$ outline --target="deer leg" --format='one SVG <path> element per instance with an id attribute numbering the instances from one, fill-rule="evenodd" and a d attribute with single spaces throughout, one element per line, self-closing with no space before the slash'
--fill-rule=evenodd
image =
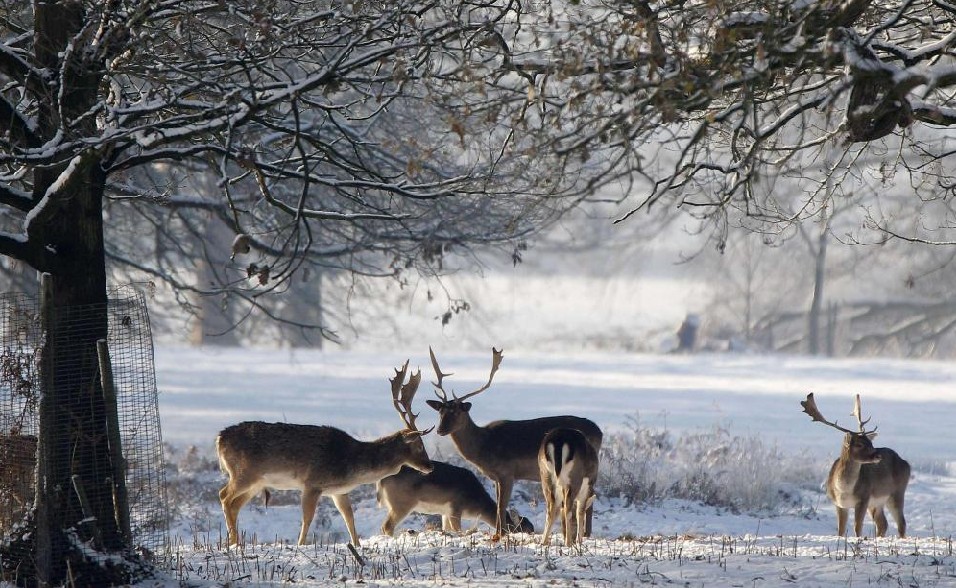
<path id="1" fill-rule="evenodd" d="M 506 513 L 513 487 L 513 479 L 500 479 L 496 481 L 496 488 L 497 510 L 495 535 L 494 539 L 498 539 L 506 533 L 505 526 L 506 520 Z"/>
<path id="2" fill-rule="evenodd" d="M 590 501 L 579 496 L 575 503 L 576 511 L 575 519 L 577 526 L 576 542 L 581 544 L 586 536 L 587 528 L 587 509 L 588 511 Z"/>
<path id="3" fill-rule="evenodd" d="M 219 494 L 222 507 L 227 528 L 228 539 L 229 545 L 235 545 L 239 543 L 238 531 L 237 524 L 238 514 L 242 507 L 250 500 L 254 493 L 249 491 L 243 492 L 239 492 L 234 489 L 237 487 L 230 482 L 221 489 Z"/>
<path id="4" fill-rule="evenodd" d="M 406 509 L 395 509 L 394 507 L 390 507 L 386 518 L 382 525 L 381 530 L 384 535 L 393 536 L 396 526 L 401 523 L 410 511 Z"/>
<path id="5" fill-rule="evenodd" d="M 593 503 L 587 507 L 585 511 L 585 524 L 584 537 L 590 537 L 592 532 L 593 505 Z"/>
<path id="6" fill-rule="evenodd" d="M 845 536 L 848 519 L 849 510 L 838 506 L 836 508 L 837 515 L 838 529 L 838 536 Z"/>
<path id="7" fill-rule="evenodd" d="M 887 504 L 891 514 L 897 525 L 898 533 L 900 538 L 904 538 L 906 530 L 906 522 L 903 509 L 904 497 L 902 493 L 898 495 L 892 495 Z"/>
<path id="8" fill-rule="evenodd" d="M 876 533 L 877 537 L 884 537 L 888 526 L 888 523 L 884 511 L 882 507 L 869 508 L 869 512 L 876 525 Z"/>
<path id="9" fill-rule="evenodd" d="M 866 513 L 865 505 L 861 503 L 854 508 L 854 529 L 856 537 L 863 537 L 863 525 Z"/>
<path id="10" fill-rule="evenodd" d="M 348 530 L 350 535 L 353 546 L 358 547 L 360 546 L 359 536 L 355 528 L 353 510 L 348 494 L 332 495 L 332 498 L 334 503 L 345 521 Z"/>
<path id="11" fill-rule="evenodd" d="M 571 515 L 574 508 L 574 499 L 570 488 L 566 487 L 562 490 L 563 498 L 561 510 L 564 536 L 566 546 L 572 546 L 576 540 L 575 528 L 572 524 Z"/>
<path id="12" fill-rule="evenodd" d="M 302 492 L 301 500 L 302 520 L 298 542 L 299 546 L 305 544 L 308 532 L 312 522 L 321 493 L 320 490 L 306 488 Z"/>
<path id="13" fill-rule="evenodd" d="M 452 511 L 448 516 L 443 518 L 443 522 L 447 518 L 448 526 L 450 531 L 458 533 L 461 533 L 462 529 L 461 521 L 462 517 L 462 513 L 458 511 Z"/>
<path id="14" fill-rule="evenodd" d="M 593 490 L 595 481 L 591 479 L 589 486 L 589 495 L 586 506 L 585 515 L 585 528 L 582 537 L 591 537 L 592 531 L 593 507 L 595 496 Z"/>
<path id="15" fill-rule="evenodd" d="M 546 510 L 546 517 L 545 526 L 542 532 L 542 545 L 550 545 L 550 534 L 551 530 L 557 510 L 557 506 L 553 486 L 548 476 L 542 475 L 542 488 L 545 500 Z"/>

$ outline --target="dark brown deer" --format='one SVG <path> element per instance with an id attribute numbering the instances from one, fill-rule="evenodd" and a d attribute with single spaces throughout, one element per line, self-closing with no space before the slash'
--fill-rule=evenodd
<path id="1" fill-rule="evenodd" d="M 400 472 L 379 481 L 377 487 L 378 503 L 389 510 L 382 527 L 383 534 L 392 536 L 397 525 L 411 512 L 426 514 L 441 515 L 443 531 L 462 532 L 461 522 L 462 518 L 482 521 L 494 529 L 496 523 L 497 505 L 475 474 L 468 469 L 443 462 L 433 461 L 433 470 L 426 474 L 404 466 Z M 534 533 L 534 527 L 526 517 L 513 517 L 509 511 L 507 515 L 507 531 L 512 532 Z"/>
<path id="2" fill-rule="evenodd" d="M 560 428 L 552 430 L 545 435 L 538 454 L 540 477 L 547 510 L 542 545 L 550 545 L 550 531 L 555 520 L 560 514 L 566 547 L 580 543 L 586 535 L 586 510 L 591 508 L 594 500 L 594 486 L 598 473 L 598 454 L 586 437 L 577 429 Z"/>
<path id="3" fill-rule="evenodd" d="M 264 488 L 301 490 L 302 520 L 298 543 L 304 545 L 320 496 L 329 495 L 344 519 L 354 546 L 360 545 L 348 492 L 358 485 L 376 483 L 382 478 L 397 473 L 404 464 L 426 473 L 433 469 L 421 438 L 431 430 L 421 431 L 416 427 L 412 401 L 421 379 L 420 372 L 409 377 L 408 383 L 403 385 L 408 365 L 407 360 L 391 381 L 393 403 L 406 427 L 391 435 L 369 442 L 361 441 L 334 427 L 250 421 L 227 427 L 217 436 L 216 445 L 221 467 L 229 476 L 229 480 L 219 493 L 227 527 L 229 544 L 238 544 L 237 516 L 241 507 Z"/>
<path id="4" fill-rule="evenodd" d="M 601 429 L 591 420 L 574 416 L 555 416 L 524 420 L 500 420 L 491 422 L 484 426 L 477 425 L 470 416 L 471 403 L 466 400 L 489 388 L 502 360 L 502 352 L 492 348 L 492 365 L 488 381 L 481 387 L 460 397 L 448 398 L 443 386 L 443 378 L 452 374 L 441 372 L 437 359 L 430 348 L 430 356 L 437 380 L 434 384 L 439 400 L 428 400 L 427 404 L 440 413 L 437 434 L 450 436 L 461 455 L 495 483 L 497 510 L 495 538 L 500 538 L 506 531 L 506 513 L 515 480 L 539 481 L 538 453 L 545 435 L 553 429 L 561 427 L 576 429 L 582 432 L 597 453 L 599 453 L 603 437 Z M 587 532 L 590 533 L 591 511 L 589 507 Z"/>
<path id="5" fill-rule="evenodd" d="M 874 448 L 872 440 L 876 435 L 876 428 L 866 432 L 865 427 L 870 419 L 862 420 L 860 396 L 856 396 L 853 414 L 857 419 L 859 431 L 851 431 L 825 419 L 818 409 L 811 392 L 805 401 L 801 401 L 804 411 L 815 421 L 823 423 L 845 433 L 841 455 L 832 465 L 826 484 L 827 494 L 837 509 L 838 535 L 843 536 L 846 532 L 849 510 L 854 509 L 854 530 L 857 537 L 861 536 L 865 514 L 869 512 L 875 523 L 878 538 L 885 536 L 888 525 L 883 506 L 887 507 L 896 522 L 899 536 L 905 537 L 904 495 L 910 478 L 910 465 L 890 448 Z"/>

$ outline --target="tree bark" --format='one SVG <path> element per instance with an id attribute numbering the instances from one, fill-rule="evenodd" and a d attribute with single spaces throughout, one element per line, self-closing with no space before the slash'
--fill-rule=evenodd
<path id="1" fill-rule="evenodd" d="M 116 523 L 111 480 L 112 471 L 107 432 L 107 408 L 98 371 L 97 341 L 108 337 L 107 291 L 103 221 L 105 181 L 100 154 L 91 152 L 73 160 L 34 170 L 33 200 L 42 207 L 27 229 L 33 264 L 51 275 L 51 282 L 45 296 L 46 337 L 41 360 L 40 435 L 35 521 L 36 584 L 46 587 L 71 583 L 79 586 L 115 584 L 129 581 L 129 570 L 86 557 L 80 548 L 83 543 L 98 551 L 117 552 L 129 549 L 129 542 Z M 35 42 L 39 65 L 59 74 L 60 88 L 39 104 L 38 118 L 41 136 L 52 137 L 60 133 L 87 133 L 94 120 L 79 115 L 89 111 L 96 102 L 102 75 L 94 63 L 85 63 L 81 46 L 71 55 L 67 44 L 79 40 L 86 16 L 81 2 L 36 2 L 35 7 Z"/>

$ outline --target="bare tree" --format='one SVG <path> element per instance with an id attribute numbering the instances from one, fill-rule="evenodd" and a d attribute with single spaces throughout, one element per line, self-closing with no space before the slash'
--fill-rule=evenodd
<path id="1" fill-rule="evenodd" d="M 488 30 L 521 16 L 520 5 L 408 0 L 385 3 L 208 2 L 151 0 L 33 2 L 4 0 L 0 20 L 0 201 L 7 223 L 0 237 L 0 253 L 53 276 L 52 303 L 58 309 L 106 303 L 107 262 L 171 283 L 179 292 L 238 295 L 250 309 L 272 312 L 261 300 L 284 289 L 307 263 L 373 276 L 392 276 L 409 271 L 437 272 L 449 248 L 502 247 L 507 251 L 573 206 L 583 192 L 580 175 L 562 176 L 549 166 L 546 152 L 535 153 L 507 127 L 529 106 L 522 88 L 489 97 L 467 81 L 476 46 L 487 44 Z M 88 343 L 83 357 L 71 359 L 89 366 L 83 395 L 70 402 L 58 401 L 56 386 L 45 389 L 41 409 L 58 411 L 71 428 L 62 445 L 43 445 L 38 460 L 60 464 L 38 490 L 36 531 L 19 537 L 33 548 L 22 562 L 36 562 L 35 576 L 24 572 L 21 582 L 54 585 L 70 581 L 84 585 L 128 583 L 137 574 L 132 566 L 104 565 L 73 546 L 89 542 L 82 520 L 97 520 L 96 550 L 130 555 L 128 541 L 113 524 L 111 499 L 97 473 L 109 467 L 71 468 L 72 463 L 97 464 L 105 458 L 99 440 L 106 409 L 95 373 L 95 341 L 106 336 L 106 314 L 78 332 L 65 325 L 56 335 Z M 236 238 L 221 284 L 198 284 L 174 270 L 193 261 L 196 249 L 205 246 L 203 229 L 212 218 L 227 225 Z M 126 218 L 113 209 L 122 205 L 159 230 L 108 243 L 105 238 Z M 195 191 L 183 181 L 193 173 L 215 173 L 216 193 Z M 88 513 L 70 488 L 73 474 L 87 491 Z M 159 254 L 140 259 L 135 253 L 144 246 Z M 61 363 L 53 349 L 51 383 Z"/>
<path id="2" fill-rule="evenodd" d="M 548 132 L 551 148 L 570 172 L 583 154 L 604 154 L 605 175 L 587 177 L 588 183 L 623 182 L 632 199 L 621 217 L 671 202 L 711 219 L 716 240 L 723 240 L 726 217 L 743 216 L 769 222 L 792 222 L 817 215 L 826 192 L 806 191 L 811 197 L 791 216 L 776 208 L 776 199 L 751 191 L 752 184 L 773 171 L 798 177 L 811 164 L 821 165 L 834 148 L 882 154 L 884 166 L 914 168 L 952 153 L 952 147 L 937 141 L 921 144 L 932 131 L 955 124 L 954 93 L 952 4 L 930 0 L 829 4 L 758 0 L 746 2 L 612 3 L 587 1 L 567 4 L 547 3 L 540 7 L 553 27 L 526 32 L 504 29 L 493 47 L 500 51 L 501 68 L 515 74 L 496 78 L 499 87 L 510 87 L 522 76 L 533 104 L 518 124 Z M 951 193 L 952 181 L 940 176 L 934 189 Z M 812 179 L 824 182 L 822 171 Z"/>

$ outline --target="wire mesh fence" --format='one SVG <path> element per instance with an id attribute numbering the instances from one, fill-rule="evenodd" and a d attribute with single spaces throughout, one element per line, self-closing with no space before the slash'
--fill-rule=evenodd
<path id="1" fill-rule="evenodd" d="M 167 542 L 168 513 L 151 328 L 144 295 L 129 285 L 111 290 L 106 310 L 108 326 L 107 342 L 114 386 L 122 452 L 126 468 L 126 486 L 133 545 L 155 551 Z M 38 299 L 22 294 L 1 294 L 0 299 L 0 535 L 22 520 L 34 501 L 40 386 L 40 354 L 44 341 Z M 56 332 L 77 333 L 89 322 L 91 330 L 105 309 L 91 306 L 55 310 Z M 60 364 L 57 377 L 68 379 L 74 372 L 78 381 L 88 381 L 89 364 L 78 362 L 76 366 Z M 70 353 L 70 345 L 89 345 L 83 336 L 56 341 L 60 357 L 81 357 L 89 353 Z M 63 423 L 56 429 L 69 430 L 73 423 Z"/>

